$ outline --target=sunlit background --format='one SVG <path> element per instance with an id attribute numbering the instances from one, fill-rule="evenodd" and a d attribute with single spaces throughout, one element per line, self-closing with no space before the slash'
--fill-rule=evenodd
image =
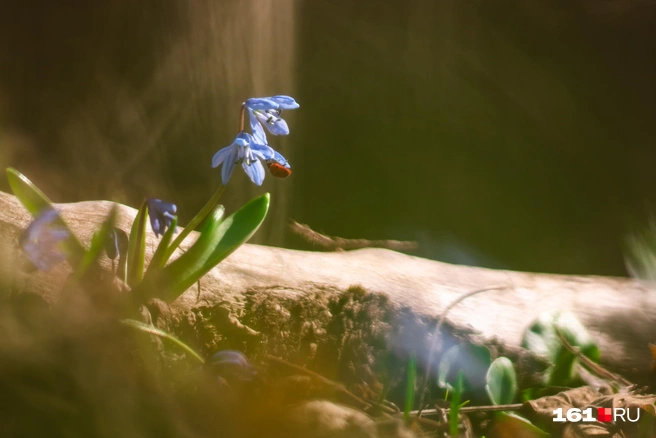
<path id="1" fill-rule="evenodd" d="M 145 196 L 154 196 L 177 203 L 183 224 L 204 204 L 220 180 L 220 172 L 209 167 L 213 153 L 231 143 L 237 132 L 240 103 L 248 97 L 285 94 L 294 96 L 302 108 L 285 114 L 292 133 L 287 138 L 270 137 L 270 144 L 283 152 L 292 164 L 293 175 L 285 181 L 267 177 L 263 188 L 254 187 L 241 172 L 235 175 L 223 200 L 230 212 L 258 193 L 272 191 L 272 213 L 255 242 L 304 249 L 310 248 L 285 228 L 289 217 L 328 234 L 349 238 L 417 240 L 420 246 L 415 254 L 444 261 L 499 268 L 561 273 L 626 275 L 621 248 L 627 233 L 647 223 L 656 203 L 656 4 L 644 1 L 426 1 L 266 0 L 126 2 L 5 2 L 0 8 L 0 165 L 17 167 L 58 202 L 110 199 L 137 206 Z"/>

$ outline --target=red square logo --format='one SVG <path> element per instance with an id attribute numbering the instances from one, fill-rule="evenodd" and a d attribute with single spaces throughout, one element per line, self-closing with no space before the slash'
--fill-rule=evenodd
<path id="1" fill-rule="evenodd" d="M 612 408 L 598 408 L 597 415 L 597 420 L 600 422 L 611 422 L 612 420 Z"/>

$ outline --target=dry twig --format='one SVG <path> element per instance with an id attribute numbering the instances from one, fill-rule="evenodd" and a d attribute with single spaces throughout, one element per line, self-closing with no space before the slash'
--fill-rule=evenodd
<path id="1" fill-rule="evenodd" d="M 290 219 L 290 225 L 291 230 L 307 242 L 330 251 L 351 250 L 366 248 L 382 248 L 400 251 L 411 251 L 418 248 L 417 242 L 413 241 L 381 240 L 353 239 L 346 239 L 338 237 L 324 235 L 311 229 L 308 225 L 298 223 Z"/>
<path id="2" fill-rule="evenodd" d="M 628 387 L 633 386 L 633 384 L 621 376 L 610 372 L 600 365 L 594 362 L 586 356 L 582 354 L 579 348 L 571 345 L 566 339 L 560 330 L 556 329 L 556 333 L 561 343 L 564 347 L 578 358 L 585 367 L 593 372 L 598 376 L 618 383 L 623 386 Z"/>

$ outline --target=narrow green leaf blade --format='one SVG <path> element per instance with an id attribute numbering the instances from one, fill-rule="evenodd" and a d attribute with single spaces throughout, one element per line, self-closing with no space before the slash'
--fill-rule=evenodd
<path id="1" fill-rule="evenodd" d="M 9 167 L 6 170 L 8 181 L 12 191 L 17 198 L 33 217 L 37 217 L 45 210 L 54 208 L 50 199 L 25 176 L 14 168 Z M 75 269 L 84 255 L 85 249 L 60 216 L 57 224 L 68 231 L 70 237 L 62 242 L 70 256 L 69 264 Z"/>
<path id="2" fill-rule="evenodd" d="M 144 263 L 146 242 L 146 229 L 148 213 L 147 203 L 145 201 L 140 208 L 136 216 L 132 226 L 129 238 L 127 260 L 126 281 L 129 286 L 133 287 L 137 285 L 142 281 L 144 273 Z"/>
<path id="3" fill-rule="evenodd" d="M 15 169 L 10 167 L 6 169 L 6 172 L 9 184 L 14 194 L 28 211 L 34 216 L 37 216 L 46 209 L 53 208 L 52 203 L 43 192 L 39 189 L 25 176 Z"/>
<path id="4" fill-rule="evenodd" d="M 266 216 L 268 210 L 270 197 L 268 193 L 252 200 L 226 219 L 221 221 L 222 211 L 215 209 L 206 222 L 198 239 L 188 251 L 163 269 L 158 288 L 162 299 L 171 302 L 178 298 L 183 292 L 250 238 L 257 230 Z"/>
<path id="5" fill-rule="evenodd" d="M 192 357 L 199 361 L 202 365 L 206 361 L 194 350 L 186 344 L 174 336 L 151 325 L 132 319 L 125 319 L 120 321 L 124 325 L 146 333 L 158 336 L 171 342 L 182 349 Z"/>
<path id="6" fill-rule="evenodd" d="M 464 392 L 464 379 L 463 372 L 459 370 L 453 386 L 453 394 L 450 403 L 450 407 L 448 416 L 449 424 L 449 434 L 453 437 L 459 436 L 459 421 L 460 409 L 463 405 L 461 402 L 462 396 Z"/>
<path id="7" fill-rule="evenodd" d="M 168 278 L 175 276 L 191 275 L 193 271 L 185 272 L 175 272 L 172 274 L 162 274 L 162 269 L 168 260 L 170 247 L 165 249 L 161 243 L 153 257 L 143 281 L 138 287 L 134 288 L 134 293 L 137 300 L 142 303 L 153 297 L 161 298 L 166 295 L 171 283 L 163 281 L 163 278 Z M 225 210 L 223 206 L 219 205 L 214 210 L 205 223 L 200 237 L 195 243 L 184 255 L 186 256 L 190 251 L 198 258 L 208 257 L 211 252 L 212 248 L 205 248 L 203 253 L 200 252 L 198 242 L 214 233 L 220 224 L 224 214 Z M 170 234 L 168 238 L 170 240 L 173 232 L 171 226 L 165 234 Z M 177 216 L 174 222 L 177 223 Z M 171 266 L 172 262 L 167 268 Z"/>
<path id="8" fill-rule="evenodd" d="M 151 260 L 146 272 L 146 276 L 154 275 L 157 272 L 165 265 L 166 261 L 165 257 L 173 236 L 177 228 L 178 219 L 176 215 L 171 223 L 170 227 L 166 230 Z"/>
<path id="9" fill-rule="evenodd" d="M 414 405 L 415 394 L 416 378 L 417 371 L 416 368 L 416 357 L 414 353 L 409 358 L 407 373 L 406 390 L 406 394 L 404 409 L 404 420 L 407 425 L 410 421 L 410 410 L 411 412 Z"/>
<path id="10" fill-rule="evenodd" d="M 500 357 L 492 362 L 486 376 L 486 391 L 491 401 L 495 405 L 502 405 L 511 404 L 514 400 L 517 389 L 517 380 L 515 371 L 511 361 L 505 357 Z"/>
<path id="11" fill-rule="evenodd" d="M 89 250 L 85 253 L 75 271 L 74 270 L 73 278 L 77 280 L 82 279 L 92 266 L 96 265 L 97 262 L 103 250 L 111 232 L 116 223 L 117 215 L 117 207 L 113 206 L 107 218 L 103 223 L 99 231 L 95 233 L 92 239 Z"/>
<path id="12" fill-rule="evenodd" d="M 209 217 L 218 205 L 218 201 L 225 189 L 225 187 L 221 183 L 215 192 L 205 205 L 184 228 L 169 247 L 164 256 L 164 265 L 174 252 L 189 234 L 200 224 L 208 217 Z"/>

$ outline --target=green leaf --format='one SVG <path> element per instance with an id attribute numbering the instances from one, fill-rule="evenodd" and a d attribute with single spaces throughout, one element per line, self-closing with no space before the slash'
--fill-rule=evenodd
<path id="1" fill-rule="evenodd" d="M 55 209 L 52 203 L 43 192 L 39 189 L 25 176 L 15 169 L 10 167 L 6 169 L 7 178 L 12 191 L 17 198 L 33 217 L 37 217 L 44 211 L 50 209 Z M 64 247 L 70 256 L 69 262 L 75 270 L 83 256 L 84 258 L 85 249 L 61 217 L 57 220 L 57 225 L 65 228 L 69 233 L 70 237 L 63 242 Z"/>
<path id="2" fill-rule="evenodd" d="M 558 314 L 543 313 L 538 318 L 524 333 L 522 340 L 522 347 L 548 358 L 553 365 L 546 375 L 546 384 L 553 386 L 569 386 L 577 381 L 576 367 L 577 360 L 576 356 L 563 347 L 557 334 L 558 330 L 568 342 L 573 346 L 579 347 L 581 353 L 597 363 L 600 359 L 600 353 L 598 347 L 594 342 L 592 338 L 585 328 L 571 312 L 563 312 Z"/>
<path id="3" fill-rule="evenodd" d="M 183 229 L 176 238 L 173 243 L 169 245 L 168 249 L 163 257 L 165 264 L 174 252 L 189 234 L 203 221 L 213 212 L 217 205 L 218 201 L 225 189 L 225 187 L 221 183 L 215 192 L 205 205 Z"/>
<path id="4" fill-rule="evenodd" d="M 541 313 L 538 317 L 525 331 L 522 338 L 521 346 L 526 349 L 531 351 L 541 356 L 546 357 L 553 363 L 557 356 L 560 343 L 553 328 L 554 316 L 549 313 Z"/>
<path id="5" fill-rule="evenodd" d="M 450 403 L 450 407 L 448 415 L 449 425 L 449 432 L 450 436 L 459 436 L 459 417 L 461 408 L 465 403 L 461 403 L 462 396 L 464 392 L 464 381 L 463 372 L 459 371 L 453 385 L 453 394 Z"/>
<path id="6" fill-rule="evenodd" d="M 416 357 L 414 353 L 410 356 L 407 371 L 406 394 L 404 412 L 404 419 L 406 424 L 409 424 L 410 418 L 410 412 L 413 408 L 415 395 L 416 375 Z"/>
<path id="7" fill-rule="evenodd" d="M 593 338 L 586 329 L 572 313 L 568 312 L 563 312 L 555 319 L 555 327 L 560 332 L 570 345 L 579 347 L 581 353 L 597 363 L 600 361 L 600 351 Z"/>
<path id="8" fill-rule="evenodd" d="M 82 279 L 91 267 L 96 264 L 115 225 L 117 217 L 117 208 L 114 204 L 107 218 L 103 223 L 99 231 L 95 233 L 92 239 L 89 250 L 84 255 L 73 274 L 73 277 L 76 281 Z"/>
<path id="9" fill-rule="evenodd" d="M 251 201 L 225 220 L 221 221 L 223 214 L 223 207 L 217 208 L 208 218 L 200 233 L 199 237 L 190 249 L 162 270 L 158 286 L 154 289 L 159 292 L 162 299 L 171 302 L 178 298 L 183 292 L 199 280 L 204 275 L 249 239 L 256 231 L 264 220 L 268 210 L 270 197 L 268 193 Z"/>
<path id="10" fill-rule="evenodd" d="M 437 382 L 440 387 L 453 390 L 453 385 L 457 382 L 458 374 L 462 372 L 464 380 L 464 388 L 465 392 L 473 390 L 483 390 L 486 382 L 486 375 L 491 363 L 491 358 L 489 350 L 485 347 L 472 344 L 460 344 L 452 347 L 447 350 L 442 357 L 438 367 Z"/>
<path id="11" fill-rule="evenodd" d="M 126 282 L 131 288 L 137 285 L 142 281 L 144 273 L 146 238 L 146 229 L 148 213 L 147 203 L 144 201 L 137 214 L 134 220 L 129 237 L 127 259 Z"/>
<path id="12" fill-rule="evenodd" d="M 511 361 L 505 357 L 499 357 L 491 364 L 486 377 L 486 390 L 491 402 L 495 405 L 502 405 L 511 404 L 514 400 L 517 389 L 517 380 L 515 371 Z"/>
<path id="13" fill-rule="evenodd" d="M 43 192 L 39 189 L 25 176 L 15 169 L 11 168 L 7 168 L 6 171 L 9 184 L 14 194 L 28 211 L 35 217 L 45 210 L 53 208 L 52 203 Z"/>
<path id="14" fill-rule="evenodd" d="M 120 321 L 122 324 L 140 331 L 158 336 L 171 342 L 182 349 L 192 357 L 199 361 L 203 365 L 205 361 L 197 352 L 174 336 L 151 325 L 132 319 L 125 319 Z"/>
<path id="15" fill-rule="evenodd" d="M 176 215 L 172 221 L 170 227 L 166 230 L 150 262 L 146 272 L 146 276 L 152 275 L 161 270 L 167 261 L 166 256 L 168 247 L 177 228 L 178 219 Z"/>

